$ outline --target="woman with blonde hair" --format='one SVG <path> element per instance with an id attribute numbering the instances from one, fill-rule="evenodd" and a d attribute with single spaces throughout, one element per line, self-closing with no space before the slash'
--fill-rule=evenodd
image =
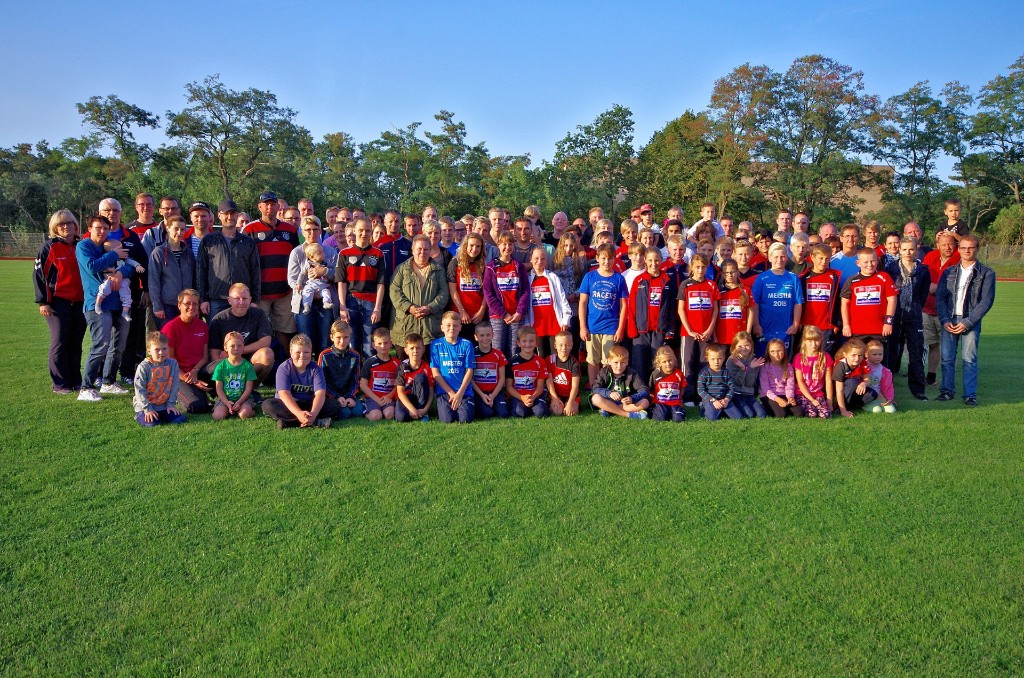
<path id="1" fill-rule="evenodd" d="M 50 333 L 49 366 L 53 393 L 65 395 L 79 389 L 82 383 L 81 363 L 82 349 L 86 326 L 83 308 L 84 292 L 74 246 L 79 237 L 80 227 L 78 220 L 70 210 L 62 209 L 54 213 L 49 219 L 49 238 L 41 247 L 35 262 L 33 277 L 36 303 L 40 313 L 46 320 Z"/>

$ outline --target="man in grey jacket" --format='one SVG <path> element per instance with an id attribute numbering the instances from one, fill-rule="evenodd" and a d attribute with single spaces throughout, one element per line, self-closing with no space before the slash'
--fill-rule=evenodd
<path id="1" fill-rule="evenodd" d="M 239 231 L 235 223 L 223 225 L 219 232 L 211 233 L 202 239 L 196 260 L 196 283 L 200 297 L 202 314 L 211 319 L 220 312 L 229 308 L 228 293 L 231 286 L 236 283 L 244 283 L 252 292 L 254 301 L 258 301 L 260 286 L 260 259 L 255 241 Z M 230 201 L 223 201 L 220 207 L 224 209 Z"/>
<path id="2" fill-rule="evenodd" d="M 976 406 L 978 373 L 977 352 L 982 319 L 993 306 L 995 291 L 995 274 L 993 270 L 977 261 L 978 239 L 973 235 L 965 235 L 960 238 L 958 249 L 961 259 L 959 265 L 952 266 L 943 271 L 936 289 L 937 313 L 942 326 L 941 345 L 942 367 L 942 380 L 939 401 L 951 401 L 955 394 L 955 364 L 958 345 L 962 354 L 964 401 L 967 406 Z"/>

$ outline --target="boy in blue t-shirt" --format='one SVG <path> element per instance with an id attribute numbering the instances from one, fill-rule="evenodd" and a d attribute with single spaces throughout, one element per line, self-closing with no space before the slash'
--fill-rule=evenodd
<path id="1" fill-rule="evenodd" d="M 787 248 L 784 243 L 775 243 L 769 249 L 769 260 L 771 268 L 758 276 L 752 286 L 751 297 L 755 304 L 751 306 L 753 333 L 758 336 L 755 351 L 757 357 L 763 357 L 769 341 L 779 338 L 789 349 L 791 345 L 791 338 L 799 330 L 804 300 L 802 284 L 795 274 L 784 269 L 788 259 Z"/>
<path id="2" fill-rule="evenodd" d="M 614 248 L 609 244 L 601 244 L 597 250 L 598 268 L 586 274 L 579 288 L 579 305 L 581 338 L 586 344 L 589 381 L 594 384 L 602 365 L 607 362 L 608 354 L 614 344 L 622 341 L 625 334 L 628 293 L 623 276 L 614 270 Z"/>
<path id="3" fill-rule="evenodd" d="M 460 423 L 472 422 L 475 409 L 473 398 L 472 382 L 475 365 L 475 351 L 473 345 L 466 339 L 459 336 L 462 326 L 460 315 L 452 310 L 442 315 L 441 329 L 444 336 L 432 342 L 430 352 L 430 363 L 436 387 L 437 408 L 439 420 L 443 423 L 453 423 L 456 419 Z"/>

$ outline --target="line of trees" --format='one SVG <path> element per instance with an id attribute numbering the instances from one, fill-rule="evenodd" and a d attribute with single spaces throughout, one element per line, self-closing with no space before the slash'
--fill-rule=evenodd
<path id="1" fill-rule="evenodd" d="M 763 65 L 743 64 L 716 82 L 706 109 L 686 112 L 659 129 L 639 151 L 634 146 L 632 111 L 617 104 L 558 140 L 551 160 L 532 167 L 530 155 L 491 155 L 484 143 L 469 144 L 465 125 L 446 109 L 438 112 L 429 128 L 416 121 L 361 143 L 341 130 L 317 140 L 297 122 L 298 113 L 265 89 L 232 90 L 216 75 L 185 85 L 186 107 L 160 116 L 110 94 L 76 104 L 87 133 L 52 146 L 45 141 L 0 149 L 0 227 L 44 231 L 48 214 L 61 206 L 87 213 L 106 195 L 129 197 L 141 191 L 217 201 L 226 196 L 248 206 L 268 187 L 288 197 L 310 196 L 318 205 L 347 204 L 378 212 L 391 207 L 416 211 L 429 202 L 448 214 L 483 213 L 494 204 L 517 211 L 536 203 L 547 216 L 558 210 L 581 216 L 594 204 L 624 216 L 632 203 L 649 202 L 660 210 L 679 203 L 693 216 L 701 202 L 715 202 L 720 210 L 770 225 L 778 208 L 807 211 L 815 223 L 852 220 L 858 206 L 857 190 L 874 189 L 883 193 L 883 210 L 865 216 L 896 225 L 911 219 L 930 225 L 941 220 L 943 199 L 958 197 L 969 226 L 1010 244 L 1024 243 L 1021 190 L 1024 179 L 1024 55 L 974 93 L 968 85 L 950 81 L 937 91 L 926 81 L 885 100 L 865 92 L 863 73 L 829 58 L 815 54 L 796 59 L 784 73 Z M 135 131 L 162 128 L 167 140 L 156 149 L 135 140 Z M 953 159 L 952 183 L 935 173 L 942 157 Z"/>

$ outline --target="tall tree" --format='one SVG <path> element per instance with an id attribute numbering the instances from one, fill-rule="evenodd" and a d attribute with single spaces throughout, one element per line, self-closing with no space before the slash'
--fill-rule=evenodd
<path id="1" fill-rule="evenodd" d="M 126 102 L 113 93 L 105 97 L 93 96 L 85 103 L 77 103 L 76 108 L 83 117 L 83 122 L 97 138 L 113 147 L 122 161 L 134 172 L 140 172 L 144 163 L 150 158 L 152 150 L 146 145 L 137 143 L 134 137 L 133 128 L 157 128 L 159 124 L 159 117 L 135 105 Z"/>
<path id="2" fill-rule="evenodd" d="M 1013 200 L 1017 205 L 1021 205 L 1021 187 L 1024 180 L 1024 56 L 1020 56 L 1011 66 L 1008 74 L 996 76 L 980 89 L 977 101 L 979 111 L 973 116 L 970 140 L 983 154 L 983 171 L 987 177 L 1000 183 L 1008 189 Z"/>
<path id="3" fill-rule="evenodd" d="M 378 139 L 359 145 L 360 161 L 357 172 L 366 207 L 377 211 L 396 206 L 403 210 L 416 210 L 411 195 L 425 185 L 424 166 L 429 154 L 429 145 L 418 137 L 417 132 L 422 123 L 414 122 L 403 128 L 383 131 Z"/>

